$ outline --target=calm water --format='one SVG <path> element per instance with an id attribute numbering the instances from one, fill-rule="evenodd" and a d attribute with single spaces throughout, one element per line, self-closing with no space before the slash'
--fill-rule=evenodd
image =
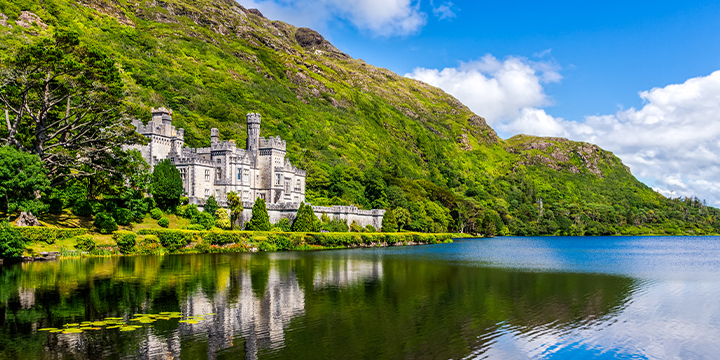
<path id="1" fill-rule="evenodd" d="M 0 266 L 0 359 L 74 358 L 225 359 L 525 359 L 716 359 L 720 357 L 720 237 L 699 237 L 515 238 L 458 240 L 453 244 L 410 247 L 259 254 L 188 255 L 100 258 Z M 53 334 L 36 330 L 75 322 L 176 310 L 188 315 L 216 313 L 197 324 L 179 323 L 177 319 L 159 322 L 129 333 L 111 329 L 74 334 Z"/>

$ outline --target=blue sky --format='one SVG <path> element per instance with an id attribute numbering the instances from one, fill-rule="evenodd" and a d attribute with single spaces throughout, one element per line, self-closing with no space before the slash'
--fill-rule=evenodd
<path id="1" fill-rule="evenodd" d="M 488 121 L 504 139 L 518 133 L 564 136 L 576 140 L 596 143 L 616 153 L 640 179 L 668 196 L 698 196 L 720 206 L 720 146 L 720 85 L 720 60 L 720 1 L 615 1 L 593 2 L 484 1 L 342 0 L 240 0 L 241 5 L 259 8 L 267 17 L 318 30 L 337 47 L 355 58 L 434 85 L 455 96 Z"/>

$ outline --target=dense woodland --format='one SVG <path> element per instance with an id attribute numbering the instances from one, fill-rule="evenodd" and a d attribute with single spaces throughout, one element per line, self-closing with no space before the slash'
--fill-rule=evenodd
<path id="1" fill-rule="evenodd" d="M 79 215 L 112 217 L 115 222 L 134 221 L 158 205 L 146 197 L 151 191 L 151 175 L 137 153 L 121 151 L 121 145 L 143 142 L 128 123 L 133 118 L 149 120 L 149 108 L 163 106 L 174 109 L 174 125 L 184 128 L 187 146 L 208 146 L 210 127 L 219 128 L 224 139 L 245 140 L 245 112 L 259 112 L 263 117 L 263 136 L 279 135 L 288 142 L 288 155 L 293 163 L 308 171 L 307 200 L 314 205 L 346 205 L 390 209 L 399 229 L 420 232 L 460 232 L 499 235 L 712 234 L 720 232 L 719 211 L 696 198 L 668 199 L 639 182 L 613 153 L 585 143 L 521 135 L 503 141 L 481 118 L 443 91 L 370 65 L 341 53 L 316 33 L 262 17 L 230 2 L 209 0 L 126 3 L 97 0 L 90 7 L 73 1 L 45 0 L 16 1 L 0 0 L 0 10 L 12 27 L 1 27 L 0 107 L 9 109 L 5 126 L 0 126 L 0 141 L 17 161 L 0 163 L 0 210 L 8 216 L 27 210 L 37 213 L 70 210 Z M 40 176 L 18 182 L 7 170 L 30 163 L 41 164 Z M 45 86 L 52 89 L 53 98 L 43 98 Z"/>

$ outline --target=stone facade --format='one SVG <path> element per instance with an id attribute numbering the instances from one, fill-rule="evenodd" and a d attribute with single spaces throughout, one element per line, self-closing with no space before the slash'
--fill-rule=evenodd
<path id="1" fill-rule="evenodd" d="M 220 204 L 224 204 L 228 192 L 236 192 L 244 202 L 253 202 L 257 198 L 263 198 L 268 204 L 299 203 L 305 201 L 305 171 L 295 168 L 286 157 L 286 142 L 278 137 L 263 138 L 259 136 L 261 119 L 260 115 L 252 113 L 247 115 L 248 136 L 246 149 L 237 148 L 235 141 L 220 141 L 219 129 L 211 128 L 210 147 L 193 149 L 184 146 L 184 129 L 176 129 L 172 124 L 172 111 L 164 108 L 152 109 L 152 119 L 146 126 L 139 120 L 134 121 L 137 131 L 149 139 L 148 145 L 132 147 L 138 149 L 152 168 L 164 159 L 169 159 L 181 173 L 185 193 L 193 204 L 202 205 L 208 197 L 214 196 Z"/>
<path id="2" fill-rule="evenodd" d="M 254 113 L 247 114 L 247 129 L 248 133 L 246 149 L 237 148 L 235 141 L 220 141 L 219 129 L 211 128 L 210 147 L 193 149 L 184 146 L 184 130 L 175 128 L 172 124 L 172 111 L 162 107 L 158 109 L 152 109 L 152 120 L 145 126 L 139 119 L 132 122 L 138 132 L 150 140 L 147 145 L 130 147 L 140 151 L 143 157 L 152 168 L 164 159 L 169 159 L 181 173 L 185 193 L 190 199 L 190 204 L 195 204 L 202 208 L 207 198 L 214 195 L 220 206 L 225 206 L 228 192 L 236 192 L 242 199 L 244 208 L 243 221 L 249 222 L 255 199 L 260 198 L 265 200 L 271 224 L 276 223 L 282 218 L 287 218 L 292 222 L 296 216 L 300 203 L 305 201 L 306 172 L 296 168 L 286 158 L 286 142 L 278 137 L 264 138 L 260 136 L 261 116 Z M 353 206 L 338 206 L 328 207 L 312 206 L 317 216 L 327 215 L 331 219 L 345 219 L 349 226 L 354 220 L 361 226 L 371 225 L 380 229 L 385 210 L 361 210 Z"/>

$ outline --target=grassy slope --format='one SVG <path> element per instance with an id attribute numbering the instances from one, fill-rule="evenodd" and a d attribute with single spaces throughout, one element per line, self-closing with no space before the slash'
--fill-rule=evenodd
<path id="1" fill-rule="evenodd" d="M 510 205 L 513 200 L 534 203 L 530 195 L 557 201 L 579 201 L 612 205 L 652 207 L 664 206 L 665 199 L 635 179 L 617 157 L 589 144 L 540 138 L 524 135 L 502 141 L 483 120 L 454 98 L 438 89 L 338 53 L 327 42 L 302 47 L 295 38 L 297 28 L 279 21 L 272 21 L 248 12 L 231 1 L 212 0 L 150 2 L 86 0 L 82 3 L 47 0 L 14 1 L 0 0 L 0 9 L 13 21 L 23 9 L 39 15 L 50 26 L 44 30 L 37 26 L 27 29 L 16 26 L 0 29 L 1 47 L 10 50 L 39 36 L 48 36 L 57 27 L 71 28 L 80 32 L 84 41 L 107 51 L 117 59 L 127 85 L 129 105 L 133 116 L 148 120 L 150 107 L 164 105 L 173 108 L 175 125 L 186 129 L 186 142 L 191 146 L 208 146 L 210 127 L 220 128 L 222 139 L 235 139 L 240 145 L 246 140 L 244 113 L 257 111 L 263 115 L 263 136 L 279 135 L 288 141 L 288 154 L 293 162 L 309 170 L 308 189 L 310 199 L 335 196 L 329 173 L 338 168 L 347 168 L 346 177 L 357 177 L 370 167 L 383 170 L 388 183 L 399 185 L 414 196 L 427 197 L 427 189 L 415 191 L 412 180 L 425 179 L 463 199 L 470 188 L 479 194 L 465 200 L 492 207 Z M 339 192 L 350 202 L 360 201 L 352 191 Z M 538 150 L 527 144 L 552 143 L 552 147 Z M 530 188 L 523 197 L 515 194 L 525 188 Z M 553 159 L 553 149 L 560 149 L 560 155 Z"/>

